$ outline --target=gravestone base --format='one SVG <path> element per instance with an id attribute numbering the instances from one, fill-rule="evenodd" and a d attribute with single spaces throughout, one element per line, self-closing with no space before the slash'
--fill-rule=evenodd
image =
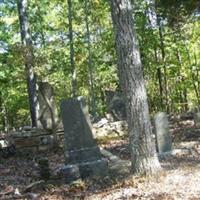
<path id="1" fill-rule="evenodd" d="M 102 159 L 99 159 L 99 160 L 84 162 L 76 164 L 65 165 L 62 170 L 62 173 L 64 177 L 66 183 L 68 183 L 76 180 L 80 178 L 82 179 L 90 177 L 99 177 L 106 176 L 107 174 L 107 164 L 106 160 Z"/>

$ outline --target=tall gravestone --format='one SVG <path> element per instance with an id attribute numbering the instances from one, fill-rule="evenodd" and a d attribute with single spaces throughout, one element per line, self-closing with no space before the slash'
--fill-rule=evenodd
<path id="1" fill-rule="evenodd" d="M 58 114 L 54 99 L 54 91 L 52 86 L 47 82 L 41 82 L 39 83 L 38 94 L 37 110 L 38 120 L 38 128 L 41 128 L 47 130 L 54 130 L 58 124 L 59 119 L 58 118 Z"/>
<path id="2" fill-rule="evenodd" d="M 65 177 L 67 182 L 74 180 L 78 178 L 84 178 L 90 176 L 100 176 L 105 174 L 106 170 L 106 162 L 101 157 L 100 151 L 93 138 L 90 120 L 87 106 L 83 97 L 79 97 L 77 98 L 73 98 L 66 100 L 61 101 L 61 114 L 64 127 L 65 141 L 65 166 L 63 170 Z"/>
<path id="3" fill-rule="evenodd" d="M 158 153 L 162 153 L 167 152 L 172 150 L 172 139 L 169 130 L 169 124 L 167 114 L 163 112 L 160 112 L 156 114 L 155 119 L 156 136 L 156 140 Z"/>

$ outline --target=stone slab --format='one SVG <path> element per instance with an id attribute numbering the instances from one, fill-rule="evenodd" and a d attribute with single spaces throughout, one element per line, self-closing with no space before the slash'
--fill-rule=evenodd
<path id="1" fill-rule="evenodd" d="M 72 181 L 76 180 L 80 178 L 84 179 L 92 176 L 93 177 L 106 176 L 107 174 L 107 163 L 105 160 L 101 159 L 99 160 L 92 161 L 86 162 L 84 162 L 76 164 L 70 165 L 65 165 L 61 170 L 61 174 L 65 177 L 65 181 L 68 183 Z"/>
<path id="2" fill-rule="evenodd" d="M 39 143 L 39 138 L 35 138 L 29 137 L 31 138 L 15 138 L 14 143 L 17 149 L 18 148 L 28 147 L 37 146 Z"/>
<path id="3" fill-rule="evenodd" d="M 93 138 L 91 122 L 90 122 L 88 110 L 85 100 L 82 96 L 77 98 L 71 98 L 67 100 L 63 100 L 61 103 L 61 114 L 64 127 L 65 145 L 65 166 L 63 170 L 63 173 L 66 179 L 66 183 L 79 178 L 84 178 L 92 176 L 100 176 L 106 172 L 106 163 L 101 157 L 100 149 Z"/>
<path id="4" fill-rule="evenodd" d="M 65 152 L 66 164 L 74 164 L 76 160 L 78 162 L 93 161 L 95 156 L 96 160 L 101 158 L 100 151 L 94 139 L 93 139 L 91 122 L 90 122 L 88 110 L 86 103 L 83 97 L 79 97 L 77 98 L 72 98 L 68 100 L 65 100 L 61 102 L 61 114 L 63 122 L 64 127 L 65 143 Z M 80 154 L 80 156 L 77 155 Z"/>
<path id="5" fill-rule="evenodd" d="M 157 149 L 158 153 L 161 153 L 171 151 L 172 147 L 172 140 L 171 135 L 169 131 L 169 124 L 167 116 L 167 114 L 163 112 L 160 112 L 156 114 L 155 119 L 156 137 Z"/>

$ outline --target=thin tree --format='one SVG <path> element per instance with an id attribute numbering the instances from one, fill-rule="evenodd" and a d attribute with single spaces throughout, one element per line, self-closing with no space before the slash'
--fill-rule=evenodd
<path id="1" fill-rule="evenodd" d="M 162 58 L 163 68 L 164 74 L 163 72 L 164 83 L 165 99 L 166 110 L 169 114 L 169 96 L 167 76 L 167 68 L 165 48 L 164 42 L 163 33 L 161 22 L 161 20 L 157 18 L 158 20 L 158 29 L 159 33 L 160 47 Z"/>
<path id="2" fill-rule="evenodd" d="M 91 37 L 89 25 L 89 18 L 88 20 L 89 14 L 89 8 L 90 10 L 89 2 L 90 4 L 89 0 L 86 0 L 84 1 L 85 5 L 84 4 L 85 12 L 85 16 L 86 34 L 87 41 L 88 59 L 88 68 L 89 86 L 89 101 L 90 103 L 92 116 L 95 117 L 96 115 L 96 106 L 95 95 L 94 86 L 93 69 L 92 55 L 91 48 Z"/>
<path id="3" fill-rule="evenodd" d="M 159 35 L 159 48 L 161 52 L 162 57 L 162 61 L 163 65 L 162 66 L 158 66 L 157 71 L 157 76 L 159 85 L 160 95 L 160 105 L 162 109 L 163 107 L 163 105 L 167 106 L 166 107 L 166 111 L 169 112 L 169 96 L 167 76 L 166 57 L 164 42 L 163 32 L 162 27 L 162 19 L 157 15 L 156 11 L 155 0 L 145 0 L 147 5 L 147 15 L 151 28 L 158 31 Z M 157 47 L 155 47 L 155 59 L 158 64 L 158 56 Z M 164 91 L 165 99 L 165 104 L 164 104 L 163 103 L 163 93 Z M 162 81 L 164 78 L 164 84 L 163 81 Z M 161 72 L 164 71 L 163 73 Z"/>
<path id="4" fill-rule="evenodd" d="M 27 0 L 19 0 L 17 1 L 18 9 L 18 14 L 20 26 L 21 38 L 22 43 L 24 51 L 24 61 L 26 74 L 27 82 L 28 95 L 29 99 L 29 104 L 31 117 L 32 125 L 33 127 L 37 127 L 36 107 L 37 100 L 36 89 L 36 76 L 34 72 L 34 59 L 33 52 L 32 41 L 29 26 L 29 24 L 27 12 L 27 6 L 28 8 Z"/>
<path id="5" fill-rule="evenodd" d="M 77 82 L 76 67 L 74 59 L 74 45 L 73 28 L 73 23 L 72 25 L 73 20 L 73 16 L 72 1 L 70 0 L 66 1 L 68 2 L 68 16 L 69 30 L 69 34 L 70 50 L 70 62 L 71 66 L 72 82 L 72 96 L 75 97 L 77 96 Z"/>
<path id="6" fill-rule="evenodd" d="M 135 33 L 132 13 L 133 13 L 131 2 L 131 0 L 110 0 L 111 11 L 115 35 L 116 41 L 116 46 L 118 65 L 119 75 L 121 87 L 123 89 L 126 100 L 127 118 L 128 124 L 131 153 L 132 169 L 133 173 L 147 175 L 157 173 L 161 168 L 158 158 L 156 153 L 155 144 L 152 139 L 152 131 L 151 127 L 147 97 L 143 75 L 142 68 L 141 60 Z"/>

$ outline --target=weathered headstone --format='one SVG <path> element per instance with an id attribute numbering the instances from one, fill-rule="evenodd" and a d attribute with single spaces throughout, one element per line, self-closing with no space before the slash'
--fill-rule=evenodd
<path id="1" fill-rule="evenodd" d="M 115 121 L 119 121 L 127 119 L 126 118 L 126 112 L 125 101 L 121 92 L 106 90 L 105 92 L 106 102 L 108 110 L 109 113 L 113 115 L 111 116 L 113 117 Z"/>
<path id="2" fill-rule="evenodd" d="M 62 119 L 64 127 L 65 141 L 65 166 L 63 170 L 65 177 L 67 182 L 74 180 L 78 178 L 84 178 L 90 176 L 100 176 L 105 174 L 106 170 L 106 162 L 101 157 L 100 151 L 93 138 L 92 133 L 91 125 L 87 106 L 83 97 L 76 98 L 72 98 L 68 100 L 63 100 L 61 104 L 61 111 Z"/>
<path id="3" fill-rule="evenodd" d="M 199 128 L 200 128 L 200 112 L 196 112 L 194 115 L 194 122 L 196 127 Z"/>
<path id="4" fill-rule="evenodd" d="M 156 140 L 158 153 L 162 153 L 167 152 L 172 150 L 172 140 L 171 136 L 169 132 L 169 124 L 167 116 L 167 114 L 163 112 L 160 112 L 156 114 L 155 119 L 156 136 Z"/>
<path id="5" fill-rule="evenodd" d="M 38 128 L 49 130 L 55 129 L 58 123 L 58 115 L 54 100 L 54 94 L 53 87 L 47 82 L 40 82 L 39 84 L 38 93 L 37 112 L 38 124 Z"/>

